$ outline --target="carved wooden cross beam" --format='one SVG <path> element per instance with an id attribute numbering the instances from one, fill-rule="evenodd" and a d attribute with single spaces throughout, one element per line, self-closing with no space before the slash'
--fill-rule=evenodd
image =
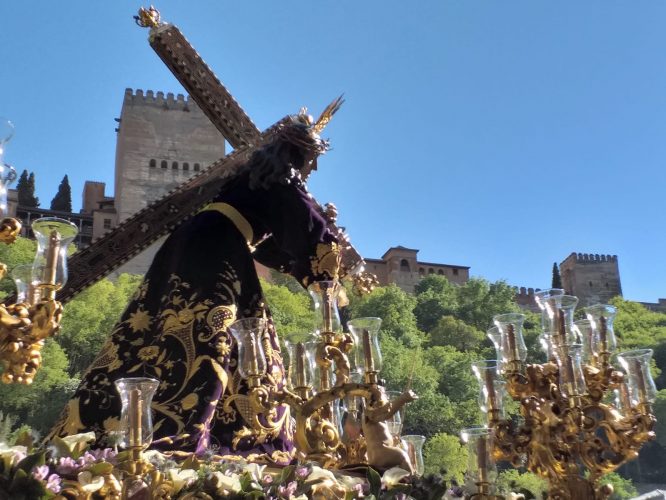
<path id="1" fill-rule="evenodd" d="M 261 133 L 251 120 L 182 34 L 176 26 L 159 23 L 159 13 L 152 9 L 141 11 L 136 23 L 151 28 L 149 40 L 152 47 L 215 126 L 235 149 L 232 153 L 217 161 L 208 168 L 129 218 L 84 249 L 74 254 L 69 261 L 70 277 L 66 285 L 58 294 L 58 299 L 64 303 L 126 262 L 163 236 L 168 234 L 184 221 L 196 213 L 212 199 L 249 157 L 253 150 L 266 142 L 277 129 L 280 122 Z M 342 256 L 341 278 L 363 263 L 363 259 L 335 225 L 333 217 L 327 217 L 332 231 L 341 236 Z"/>

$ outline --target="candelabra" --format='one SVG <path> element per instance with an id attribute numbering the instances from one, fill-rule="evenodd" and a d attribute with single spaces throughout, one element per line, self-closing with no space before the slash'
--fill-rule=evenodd
<path id="1" fill-rule="evenodd" d="M 651 405 L 657 394 L 649 369 L 652 350 L 640 349 L 613 355 L 616 347 L 613 324 L 616 309 L 609 305 L 595 305 L 585 309 L 587 320 L 574 322 L 574 310 L 578 301 L 576 297 L 566 295 L 559 288 L 537 292 L 537 303 L 542 312 L 543 331 L 540 340 L 549 360 L 542 364 L 526 364 L 527 351 L 522 334 L 524 315 L 513 313 L 499 315 L 494 318 L 495 327 L 487 332 L 497 349 L 497 359 L 473 363 L 473 370 L 480 383 L 480 405 L 487 418 L 487 429 L 463 431 L 463 440 L 468 442 L 475 463 L 471 465 L 472 498 L 492 498 L 493 460 L 506 460 L 517 466 L 525 465 L 527 469 L 546 479 L 550 485 L 549 499 L 606 499 L 612 492 L 612 486 L 599 484 L 601 476 L 614 470 L 624 463 L 637 457 L 640 447 L 654 436 L 655 419 Z M 519 402 L 522 422 L 504 415 L 504 401 L 507 396 Z M 618 367 L 611 364 L 617 358 Z"/>
<path id="2" fill-rule="evenodd" d="M 16 268 L 12 273 L 17 287 L 16 302 L 12 304 L 0 304 L 0 363 L 3 367 L 1 382 L 31 384 L 42 362 L 41 353 L 45 340 L 59 330 L 63 306 L 55 298 L 56 292 L 65 284 L 67 277 L 66 259 L 68 246 L 78 232 L 77 226 L 65 220 L 51 217 L 35 220 L 31 226 L 38 243 L 37 254 L 29 272 Z M 15 169 L 3 162 L 4 146 L 13 136 L 13 127 L 10 121 L 0 119 L 0 213 L 0 217 L 7 215 L 7 188 L 16 177 Z M 21 230 L 21 223 L 15 218 L 5 217 L 0 220 L 0 243 L 13 244 Z M 7 274 L 7 266 L 0 263 L 0 280 Z"/>
<path id="3" fill-rule="evenodd" d="M 241 376 L 248 381 L 250 405 L 254 414 L 253 425 L 255 432 L 270 433 L 280 422 L 273 419 L 277 405 L 288 405 L 295 422 L 295 444 L 300 459 L 317 462 L 326 467 L 339 468 L 347 465 L 363 463 L 382 469 L 399 466 L 411 471 L 415 469 L 406 450 L 396 442 L 387 423 L 405 404 L 416 399 L 416 395 L 409 389 L 391 401 L 385 391 L 378 383 L 382 360 L 377 335 L 382 321 L 378 318 L 359 318 L 349 322 L 350 333 L 341 333 L 337 304 L 340 285 L 337 281 L 319 281 L 309 288 L 322 321 L 316 338 L 287 343 L 290 356 L 288 387 L 276 392 L 261 383 L 266 369 L 262 340 L 267 324 L 263 318 L 245 318 L 232 324 L 230 329 L 239 347 L 239 367 Z M 344 439 L 344 429 L 354 434 L 351 439 Z M 235 403 L 233 396 L 226 401 L 227 407 Z M 347 401 L 342 418 L 340 403 Z"/>

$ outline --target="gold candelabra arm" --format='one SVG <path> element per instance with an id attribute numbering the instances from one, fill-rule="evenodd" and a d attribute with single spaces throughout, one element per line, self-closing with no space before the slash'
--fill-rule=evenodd
<path id="1" fill-rule="evenodd" d="M 41 352 L 45 339 L 55 334 L 59 330 L 62 314 L 62 305 L 54 300 L 47 300 L 30 306 L 23 304 L 0 305 L 0 360 L 4 368 L 1 380 L 5 383 L 14 383 L 31 384 L 42 362 Z"/>
<path id="2" fill-rule="evenodd" d="M 15 242 L 16 238 L 19 236 L 22 226 L 18 220 L 14 218 L 3 218 L 0 222 L 0 242 L 7 244 L 11 244 Z"/>

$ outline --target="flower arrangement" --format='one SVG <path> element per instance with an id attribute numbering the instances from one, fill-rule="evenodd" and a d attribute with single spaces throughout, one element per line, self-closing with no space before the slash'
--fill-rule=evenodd
<path id="1" fill-rule="evenodd" d="M 203 459 L 192 456 L 178 463 L 158 451 L 146 451 L 143 456 L 159 474 L 162 487 L 150 489 L 152 498 L 189 500 L 218 498 L 267 500 L 382 499 L 441 499 L 447 489 L 440 476 L 416 477 L 399 468 L 390 469 L 382 475 L 369 467 L 365 477 L 326 470 L 314 464 L 301 464 L 278 468 L 244 462 L 215 461 L 213 456 Z M 0 498 L 25 499 L 62 499 L 66 498 L 97 499 L 120 498 L 122 467 L 127 452 L 118 453 L 112 449 L 89 449 L 95 438 L 93 432 L 55 439 L 44 449 L 32 449 L 30 444 L 10 446 L 0 442 Z M 148 484 L 154 476 L 144 478 Z M 138 493 L 137 498 L 149 498 Z"/>

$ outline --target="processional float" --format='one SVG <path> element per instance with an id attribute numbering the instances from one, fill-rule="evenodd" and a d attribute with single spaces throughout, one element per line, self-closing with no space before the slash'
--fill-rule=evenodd
<path id="1" fill-rule="evenodd" d="M 230 328 L 239 346 L 239 367 L 241 375 L 248 380 L 250 404 L 256 430 L 263 431 L 272 425 L 271 417 L 277 405 L 290 405 L 295 419 L 295 443 L 299 457 L 333 469 L 352 464 L 369 464 L 382 469 L 398 466 L 410 471 L 419 463 L 414 447 L 403 447 L 386 423 L 408 402 L 417 398 L 410 389 L 391 402 L 378 382 L 381 359 L 377 337 L 380 321 L 376 318 L 361 318 L 350 323 L 351 333 L 342 333 L 337 310 L 337 296 L 341 288 L 338 280 L 314 283 L 309 289 L 317 301 L 321 316 L 320 337 L 317 342 L 296 342 L 291 345 L 290 388 L 269 393 L 261 382 L 265 370 L 260 333 L 266 326 L 260 317 L 240 320 Z M 43 300 L 34 307 L 40 310 L 54 300 L 54 290 L 59 288 L 59 302 L 64 303 L 170 232 L 209 203 L 257 148 L 267 143 L 280 129 L 286 118 L 261 133 L 176 27 L 159 21 L 159 12 L 152 8 L 140 11 L 136 24 L 150 28 L 150 44 L 199 106 L 234 148 L 233 152 L 119 225 L 91 245 L 71 256 L 69 265 L 73 272 L 67 283 L 49 281 L 38 286 Z M 143 484 L 154 494 L 168 492 L 170 483 L 159 475 L 142 456 L 151 436 L 149 402 L 155 384 L 125 378 L 116 384 L 122 396 L 123 443 L 129 450 L 128 460 L 121 467 L 127 476 L 122 494 L 110 480 L 104 491 L 111 497 L 125 495 L 138 484 Z M 337 279 L 352 278 L 357 291 L 367 292 L 375 285 L 375 277 L 363 272 L 363 260 L 336 224 L 337 209 L 331 204 L 319 209 L 341 244 Z M 358 433 L 355 439 L 343 443 L 339 407 L 342 400 L 349 402 L 352 417 L 357 419 Z M 52 252 L 65 256 L 62 245 L 45 247 L 49 269 L 54 268 Z M 321 128 L 341 103 L 339 98 L 321 116 Z M 77 485 L 71 485 L 66 494 L 76 497 L 80 493 Z M 60 238 L 68 232 L 51 229 L 50 236 Z M 58 331 L 59 315 L 57 320 L 44 338 Z M 350 356 L 354 345 L 362 355 L 355 355 L 350 365 Z M 56 302 L 58 315 L 63 308 Z M 236 403 L 231 397 L 226 404 Z"/>

